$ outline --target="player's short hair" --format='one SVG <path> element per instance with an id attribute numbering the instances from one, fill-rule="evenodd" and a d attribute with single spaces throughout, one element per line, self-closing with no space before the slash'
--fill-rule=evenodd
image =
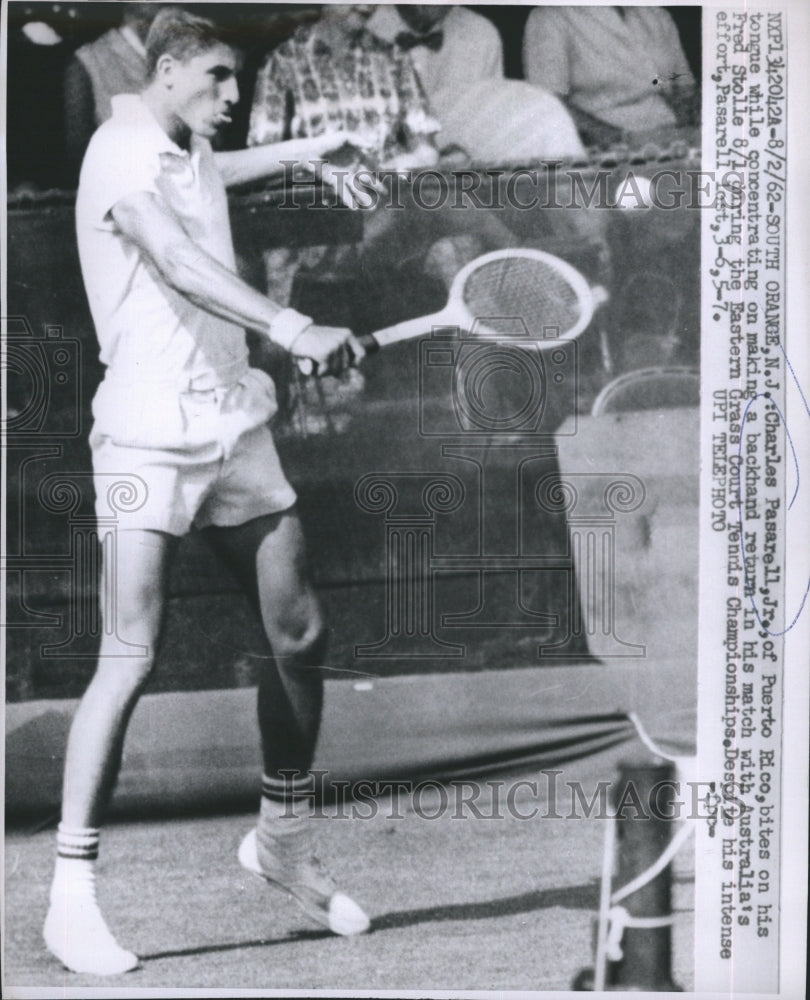
<path id="1" fill-rule="evenodd" d="M 159 58 L 168 53 L 181 62 L 186 62 L 218 44 L 233 45 L 225 28 L 206 18 L 196 15 L 177 7 L 166 7 L 158 13 L 151 25 L 145 43 L 147 80 L 151 80 L 154 76 Z"/>

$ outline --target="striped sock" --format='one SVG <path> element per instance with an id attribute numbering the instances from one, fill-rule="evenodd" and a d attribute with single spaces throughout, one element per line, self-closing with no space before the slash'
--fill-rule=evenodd
<path id="1" fill-rule="evenodd" d="M 119 975 L 138 966 L 137 956 L 121 947 L 109 929 L 99 908 L 96 896 L 95 864 L 99 845 L 99 830 L 95 828 L 70 827 L 61 822 L 57 832 L 57 855 L 53 881 L 50 892 L 50 904 L 43 928 L 44 941 L 50 952 L 72 971 L 97 975 Z"/>
<path id="2" fill-rule="evenodd" d="M 57 853 L 60 858 L 93 861 L 97 859 L 98 855 L 100 832 L 99 828 L 71 828 L 60 822 L 57 832 Z"/>
<path id="3" fill-rule="evenodd" d="M 95 896 L 95 863 L 98 853 L 100 830 L 95 828 L 70 828 L 60 823 L 57 833 L 57 855 L 51 891 L 51 901 L 66 894 L 73 896 Z"/>
<path id="4" fill-rule="evenodd" d="M 313 774 L 291 770 L 285 770 L 272 775 L 264 774 L 262 778 L 261 801 L 261 817 L 267 819 L 301 817 L 309 815 L 313 810 L 315 802 L 315 784 Z"/>

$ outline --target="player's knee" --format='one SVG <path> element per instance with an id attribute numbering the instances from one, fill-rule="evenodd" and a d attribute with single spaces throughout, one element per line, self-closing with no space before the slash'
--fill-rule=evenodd
<path id="1" fill-rule="evenodd" d="M 326 636 L 325 624 L 319 611 L 317 610 L 305 616 L 290 616 L 279 621 L 272 643 L 275 654 L 283 661 L 303 659 L 309 662 L 318 657 L 324 645 Z"/>
<path id="2" fill-rule="evenodd" d="M 130 656 L 106 655 L 102 651 L 97 669 L 97 674 L 109 688 L 127 694 L 139 691 L 146 683 L 154 670 L 155 658 L 153 654 L 149 653 L 139 656 Z"/>
<path id="3" fill-rule="evenodd" d="M 99 652 L 97 673 L 109 687 L 123 691 L 137 691 L 146 683 L 154 670 L 156 659 L 156 630 L 142 628 L 129 633 L 129 638 L 123 638 L 126 632 L 122 621 L 120 632 L 104 635 Z"/>

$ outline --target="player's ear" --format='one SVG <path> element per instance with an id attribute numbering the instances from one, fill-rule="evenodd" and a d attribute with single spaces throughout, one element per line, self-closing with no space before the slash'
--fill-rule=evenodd
<path id="1" fill-rule="evenodd" d="M 173 86 L 173 80 L 174 70 L 176 66 L 176 59 L 169 53 L 164 53 L 159 56 L 155 66 L 155 70 L 154 77 L 168 87 Z"/>

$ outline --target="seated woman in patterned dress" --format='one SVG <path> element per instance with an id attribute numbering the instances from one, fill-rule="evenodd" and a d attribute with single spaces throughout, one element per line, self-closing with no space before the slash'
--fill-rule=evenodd
<path id="1" fill-rule="evenodd" d="M 322 166 L 322 176 L 351 204 L 351 180 L 334 184 L 333 168 L 344 169 L 349 176 L 360 169 L 405 171 L 435 165 L 440 158 L 433 138 L 440 125 L 429 113 L 428 104 L 409 55 L 370 33 L 365 26 L 374 9 L 374 5 L 324 5 L 316 21 L 301 24 L 292 35 L 270 52 L 257 74 L 247 140 L 249 146 L 338 132 L 351 133 L 350 162 L 342 162 L 337 154 Z M 266 252 L 264 261 L 268 295 L 285 305 L 315 287 L 315 302 L 306 302 L 307 307 L 318 311 L 318 287 L 329 286 L 328 308 L 335 321 L 343 315 L 340 304 L 356 297 L 338 292 L 362 271 L 363 245 L 336 246 L 280 247 Z M 320 380 L 317 385 L 304 382 L 292 371 L 288 419 L 314 434 L 342 425 L 342 407 L 362 391 L 364 379 L 356 369 L 345 372 L 336 386 L 334 379 Z M 384 212 L 375 212 L 366 217 L 366 234 L 385 228 Z"/>
<path id="2" fill-rule="evenodd" d="M 349 131 L 362 142 L 364 165 L 372 169 L 384 168 L 405 169 L 434 165 L 439 158 L 433 139 L 440 126 L 430 115 L 427 102 L 409 56 L 365 30 L 374 5 L 335 6 L 325 5 L 316 23 L 299 27 L 291 37 L 271 52 L 257 75 L 247 145 L 274 143 L 284 139 L 316 136 L 329 132 Z"/>

